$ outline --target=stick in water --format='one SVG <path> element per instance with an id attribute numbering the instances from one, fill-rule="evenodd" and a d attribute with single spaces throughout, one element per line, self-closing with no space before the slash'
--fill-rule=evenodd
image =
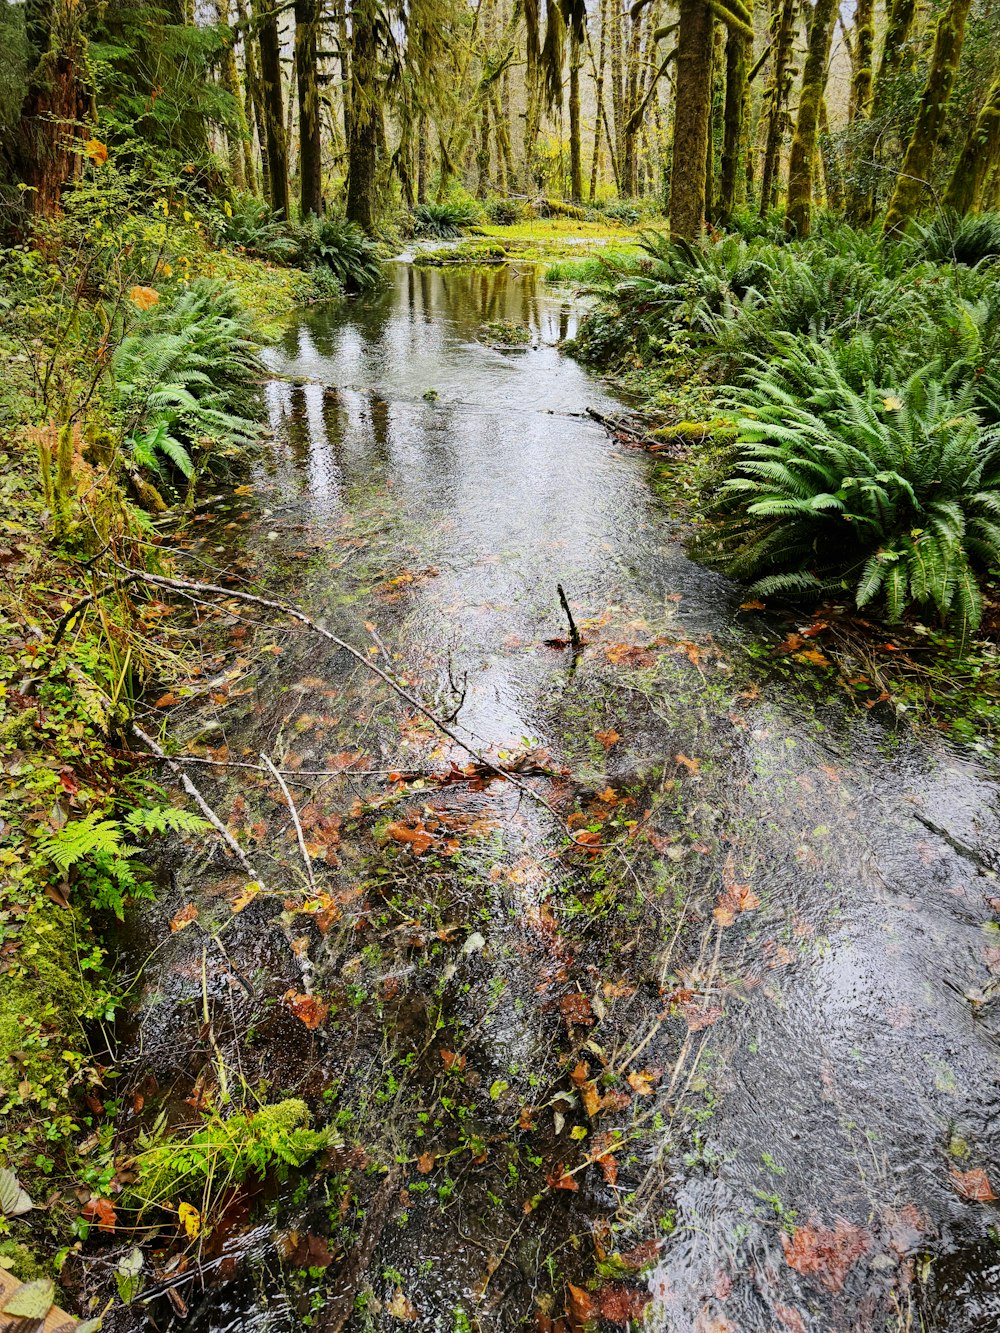
<path id="1" fill-rule="evenodd" d="M 574 654 L 578 653 L 582 646 L 582 640 L 577 627 L 567 598 L 562 585 L 557 583 L 559 599 L 568 621 L 570 633 L 570 641 Z"/>

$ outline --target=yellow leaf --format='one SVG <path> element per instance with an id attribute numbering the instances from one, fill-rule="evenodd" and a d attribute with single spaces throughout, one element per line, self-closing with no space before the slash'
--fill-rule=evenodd
<path id="1" fill-rule="evenodd" d="M 132 287 L 129 293 L 129 300 L 139 309 L 145 311 L 160 301 L 159 293 L 155 289 L 138 285 Z"/>
<path id="2" fill-rule="evenodd" d="M 899 398 L 894 396 L 888 396 L 883 399 L 883 405 L 886 410 L 897 411 L 902 408 L 903 404 Z"/>
<path id="3" fill-rule="evenodd" d="M 108 160 L 108 148 L 104 143 L 95 138 L 91 138 L 84 146 L 84 152 L 87 157 L 96 164 L 100 165 L 104 163 Z"/>
<path id="4" fill-rule="evenodd" d="M 191 1204 L 183 1202 L 178 1205 L 178 1221 L 190 1241 L 197 1239 L 201 1228 L 201 1217 L 199 1211 Z"/>

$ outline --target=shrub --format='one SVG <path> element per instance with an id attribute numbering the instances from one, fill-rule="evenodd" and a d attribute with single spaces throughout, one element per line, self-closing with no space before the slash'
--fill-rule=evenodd
<path id="1" fill-rule="evenodd" d="M 156 303 L 142 313 L 115 352 L 111 362 L 117 402 L 130 448 L 139 465 L 164 475 L 172 468 L 188 479 L 196 469 L 191 450 L 196 443 L 209 449 L 208 459 L 221 457 L 253 441 L 256 426 L 247 414 L 260 365 L 234 290 L 228 285 L 201 278 L 170 302 Z"/>
<path id="2" fill-rule="evenodd" d="M 913 375 L 897 390 L 855 388 L 843 374 L 833 353 L 813 341 L 789 342 L 781 361 L 767 368 L 756 385 L 735 397 L 739 431 L 732 475 L 723 485 L 720 506 L 730 511 L 719 540 L 730 572 L 756 579 L 752 590 L 760 595 L 824 593 L 851 588 L 859 608 L 882 599 L 890 620 L 898 620 L 911 603 L 974 630 L 983 608 L 975 572 L 1000 564 L 1000 431 L 980 423 L 966 396 L 957 398 L 925 370 Z"/>
<path id="3" fill-rule="evenodd" d="M 953 210 L 942 210 L 929 225 L 914 225 L 916 250 L 925 258 L 938 263 L 956 263 L 971 267 L 1000 257 L 1000 213 L 960 214 Z"/>
<path id="4" fill-rule="evenodd" d="M 453 238 L 482 221 L 482 209 L 472 200 L 455 199 L 436 203 L 428 203 L 417 205 L 413 213 L 415 235 L 442 238 Z"/>
<path id="5" fill-rule="evenodd" d="M 223 214 L 219 230 L 220 243 L 231 248 L 236 248 L 274 263 L 287 263 L 295 256 L 296 240 L 283 221 L 274 217 L 268 204 L 252 195 L 237 195 L 231 204 L 229 214 Z"/>
<path id="6" fill-rule="evenodd" d="M 526 199 L 505 198 L 494 198 L 487 201 L 484 205 L 484 212 L 486 219 L 495 225 L 509 226 L 532 218 L 535 214 L 535 210 L 532 204 Z"/>
<path id="7" fill-rule="evenodd" d="M 305 266 L 323 267 L 331 271 L 347 292 L 358 292 L 374 287 L 381 278 L 379 246 L 355 224 L 341 219 L 311 217 L 300 225 L 296 233 L 298 261 Z"/>

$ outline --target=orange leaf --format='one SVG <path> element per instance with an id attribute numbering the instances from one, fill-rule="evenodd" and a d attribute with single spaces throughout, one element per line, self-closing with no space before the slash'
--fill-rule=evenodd
<path id="1" fill-rule="evenodd" d="M 995 1201 L 997 1197 L 992 1188 L 985 1171 L 981 1168 L 974 1168 L 964 1172 L 952 1168 L 950 1175 L 957 1191 L 962 1197 L 974 1202 L 988 1202 Z"/>
<path id="2" fill-rule="evenodd" d="M 699 773 L 700 769 L 700 760 L 691 758 L 679 752 L 675 757 L 676 762 L 684 766 L 693 774 Z"/>
<path id="3" fill-rule="evenodd" d="M 448 1050 L 441 1048 L 440 1053 L 442 1061 L 446 1070 L 450 1071 L 454 1070 L 460 1072 L 464 1070 L 466 1066 L 466 1059 L 465 1055 L 460 1055 Z"/>
<path id="4" fill-rule="evenodd" d="M 578 1330 L 591 1323 L 596 1319 L 598 1313 L 596 1302 L 593 1295 L 589 1292 L 572 1284 L 567 1284 L 568 1292 L 567 1311 L 574 1329 Z"/>
<path id="5" fill-rule="evenodd" d="M 597 1307 L 602 1318 L 613 1324 L 627 1328 L 634 1321 L 640 1320 L 647 1304 L 653 1299 L 648 1291 L 640 1291 L 620 1283 L 610 1283 L 601 1287 L 597 1294 Z"/>
<path id="6" fill-rule="evenodd" d="M 594 737 L 605 749 L 609 749 L 619 742 L 622 738 L 618 732 L 613 729 L 596 732 Z"/>
<path id="7" fill-rule="evenodd" d="M 556 1171 L 546 1176 L 547 1182 L 550 1187 L 559 1190 L 576 1191 L 580 1188 L 578 1182 L 574 1176 L 566 1174 L 564 1166 L 560 1164 Z"/>
<path id="8" fill-rule="evenodd" d="M 581 1089 L 581 1100 L 585 1111 L 589 1118 L 594 1119 L 602 1108 L 602 1100 L 594 1082 L 588 1082 Z"/>
<path id="9" fill-rule="evenodd" d="M 159 302 L 160 298 L 159 293 L 154 289 L 146 286 L 136 285 L 129 290 L 129 299 L 139 310 L 146 311 Z"/>
<path id="10" fill-rule="evenodd" d="M 627 1082 L 634 1092 L 642 1096 L 651 1096 L 654 1092 L 655 1083 L 660 1075 L 655 1071 L 643 1070 L 630 1072 L 627 1076 Z"/>
<path id="11" fill-rule="evenodd" d="M 568 1025 L 576 1024 L 583 1026 L 591 1026 L 595 1021 L 593 1014 L 591 1003 L 588 997 L 580 992 L 570 992 L 559 1000 L 559 1008 Z"/>
<path id="12" fill-rule="evenodd" d="M 428 1151 L 419 1156 L 417 1160 L 417 1168 L 419 1173 L 427 1175 L 433 1170 L 435 1161 L 434 1155 Z"/>
<path id="13" fill-rule="evenodd" d="M 84 1207 L 81 1214 L 84 1219 L 91 1223 L 95 1223 L 100 1231 L 111 1233 L 115 1231 L 117 1220 L 116 1210 L 110 1199 L 92 1197 Z"/>
<path id="14" fill-rule="evenodd" d="M 83 151 L 88 158 L 97 165 L 103 165 L 108 159 L 108 148 L 104 143 L 95 138 L 91 138 L 85 143 Z"/>
<path id="15" fill-rule="evenodd" d="M 178 911 L 170 921 L 169 926 L 171 932 L 176 933 L 182 930 L 198 918 L 199 914 L 198 908 L 191 902 Z"/>
<path id="16" fill-rule="evenodd" d="M 399 822 L 395 822 L 388 825 L 385 830 L 385 835 L 395 841 L 409 845 L 415 856 L 419 856 L 434 844 L 434 836 L 428 832 L 421 822 L 414 828 Z"/>
<path id="17" fill-rule="evenodd" d="M 304 994 L 288 989 L 283 998 L 283 1003 L 308 1029 L 315 1030 L 325 1021 L 329 1013 L 329 1004 L 317 997 Z"/>

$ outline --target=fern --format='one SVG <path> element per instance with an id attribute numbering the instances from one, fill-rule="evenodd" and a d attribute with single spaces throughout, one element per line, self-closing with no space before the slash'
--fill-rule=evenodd
<path id="1" fill-rule="evenodd" d="M 192 812 L 172 806 L 156 806 L 132 810 L 128 813 L 123 821 L 127 829 L 133 833 L 162 834 L 168 832 L 192 834 L 204 832 L 212 827 L 208 821 Z"/>
<path id="2" fill-rule="evenodd" d="M 116 857 L 130 854 L 134 849 L 123 847 L 123 827 L 117 820 L 102 818 L 100 812 L 93 812 L 82 819 L 68 821 L 61 829 L 40 838 L 39 848 L 45 858 L 59 870 L 65 873 L 88 857 L 97 854 Z"/>

